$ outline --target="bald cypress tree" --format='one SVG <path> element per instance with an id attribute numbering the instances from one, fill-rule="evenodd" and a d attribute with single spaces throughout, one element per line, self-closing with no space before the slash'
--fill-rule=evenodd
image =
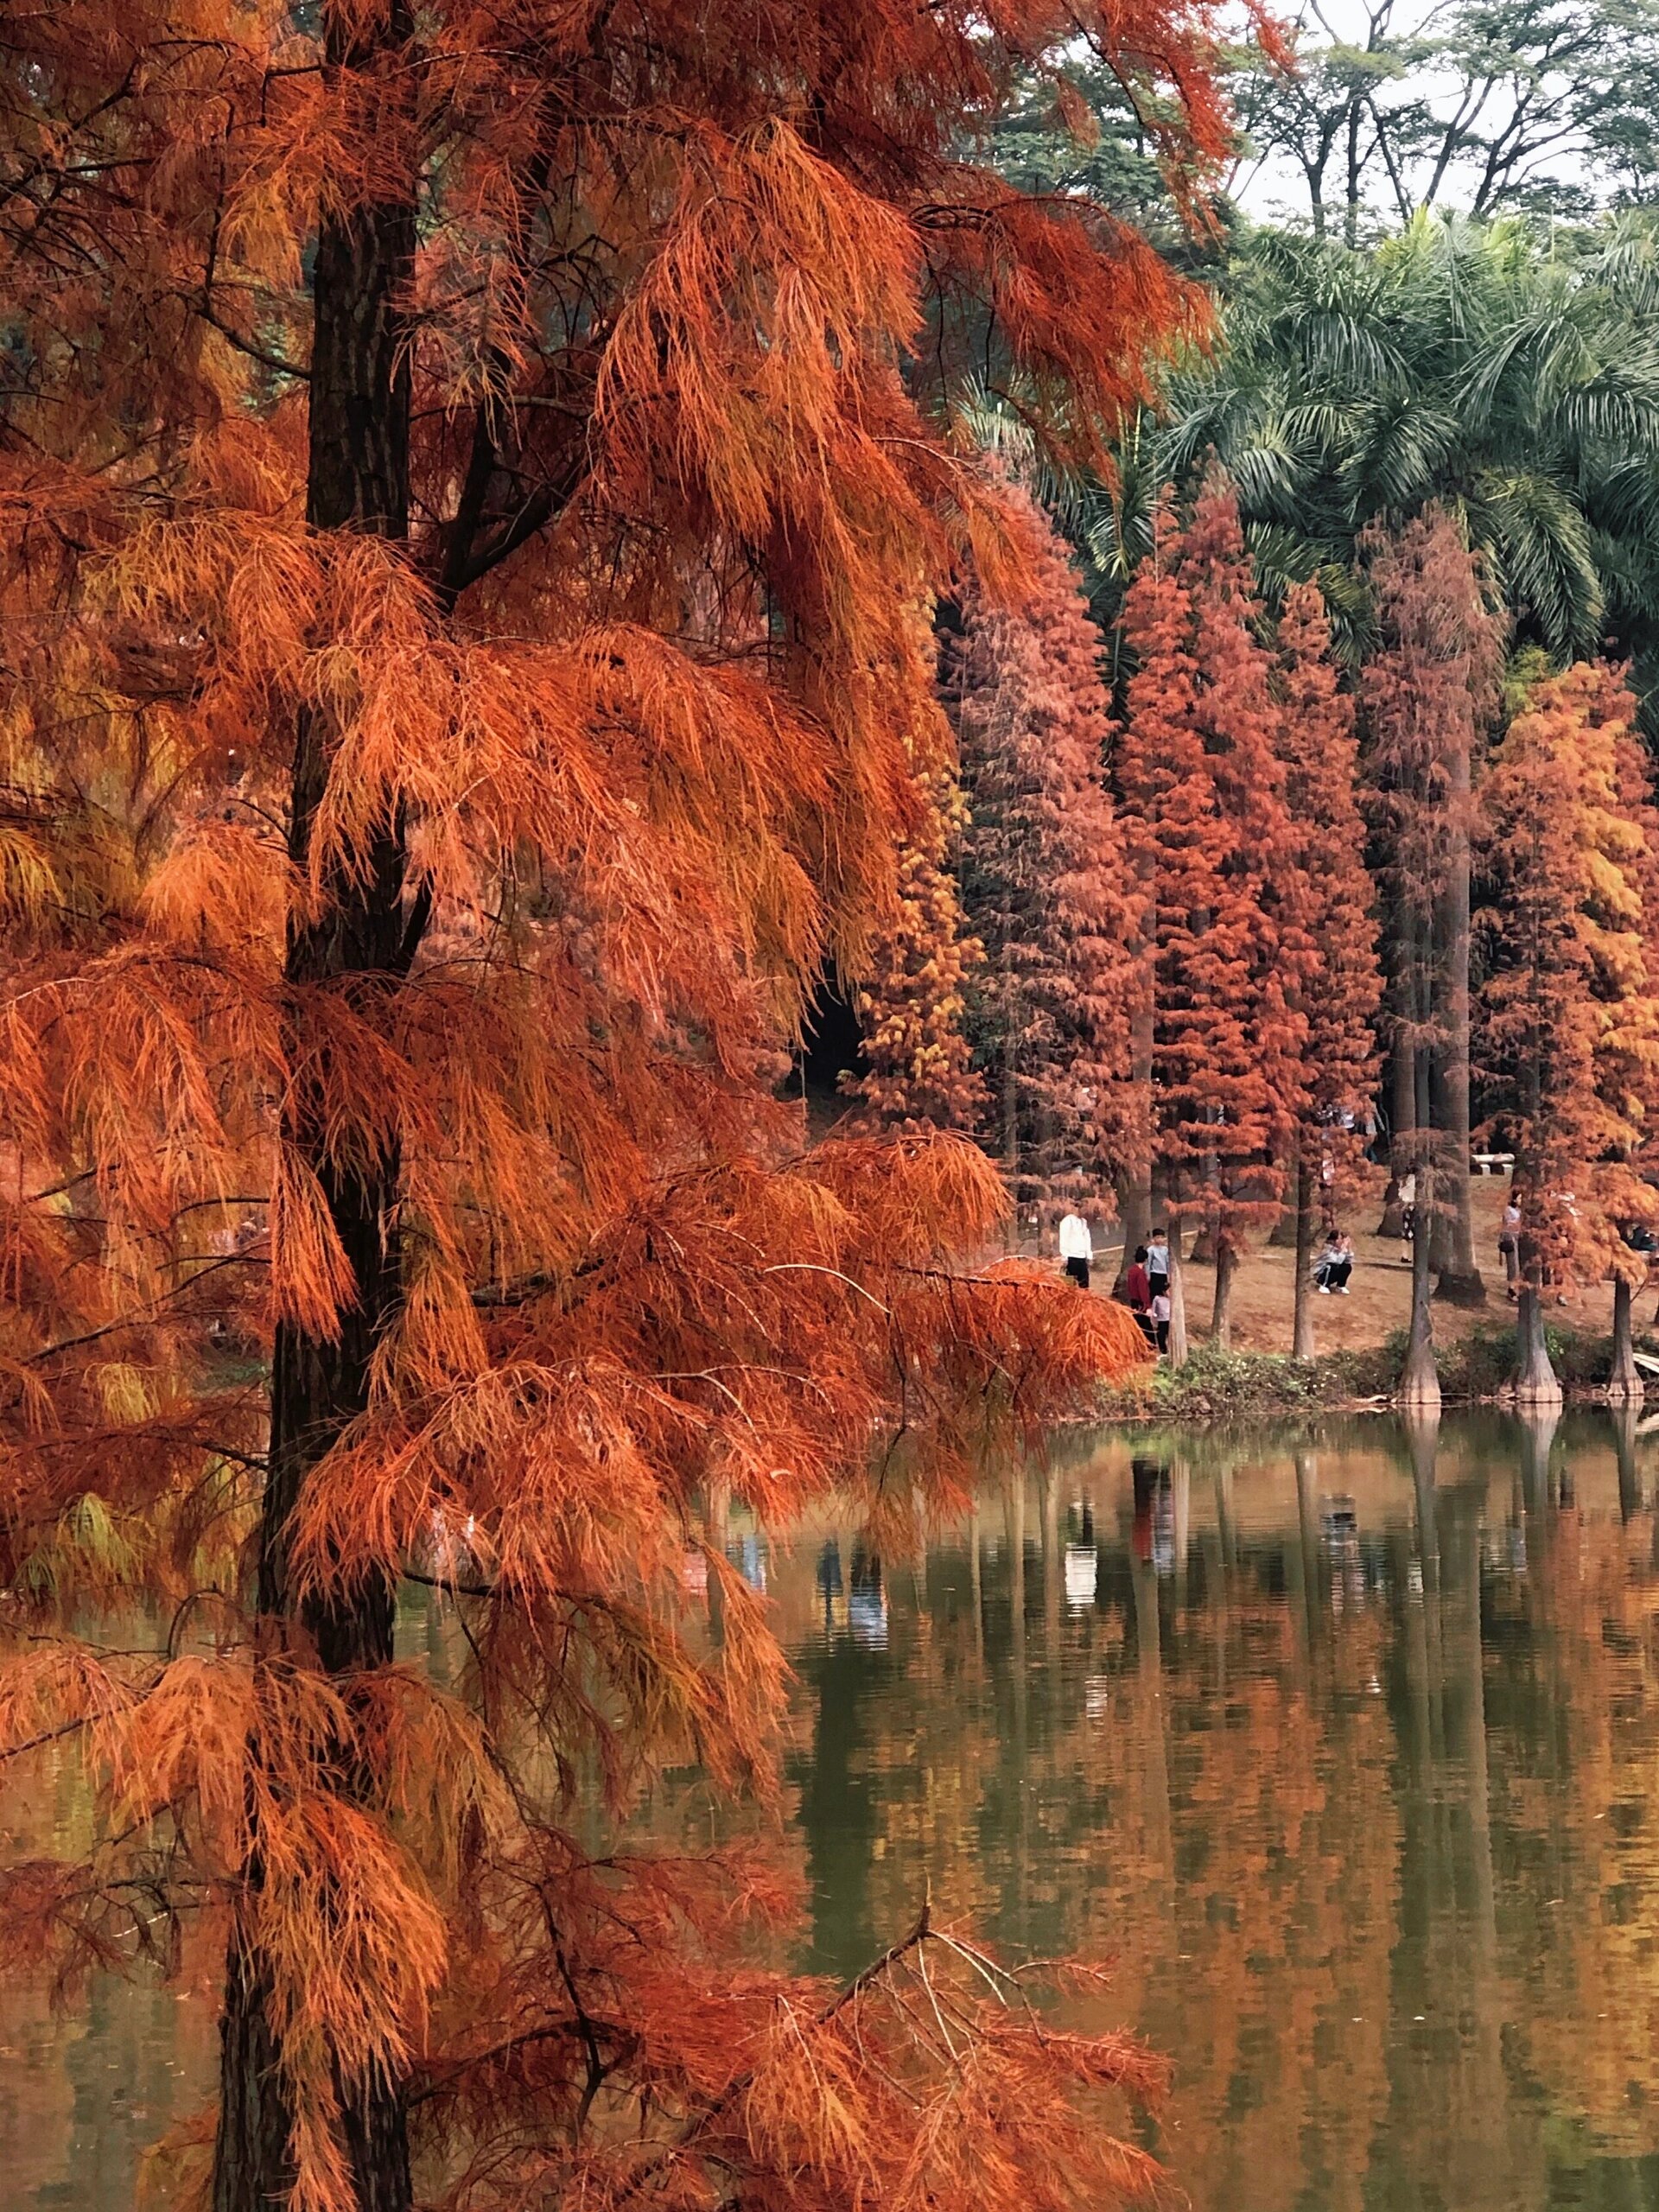
<path id="1" fill-rule="evenodd" d="M 1215 1232 L 1217 1280 L 1212 1336 L 1227 1344 L 1230 1289 L 1246 1236 L 1276 1217 L 1295 1131 L 1306 1109 L 1306 1017 L 1300 1006 L 1301 982 L 1311 971 L 1303 926 L 1269 655 L 1259 639 L 1260 611 L 1231 490 L 1212 480 L 1182 529 L 1166 508 L 1160 517 L 1157 548 L 1135 575 L 1122 610 L 1122 635 L 1135 658 L 1117 767 L 1134 849 L 1153 890 L 1149 931 L 1153 988 L 1153 1147 L 1174 1221 L 1207 1221 Z"/>
<path id="2" fill-rule="evenodd" d="M 961 882 L 968 921 L 985 955 L 968 984 L 969 1025 L 990 1096 L 997 1141 L 1020 1205 L 1042 1206 L 1075 1197 L 1080 1173 L 1091 1204 L 1109 1207 L 1113 1190 L 1145 1166 L 1146 1094 L 1130 1077 L 1130 1030 L 1142 974 L 1129 949 L 1140 929 L 1140 900 L 1106 782 L 1104 760 L 1110 728 L 1099 664 L 1102 643 L 1067 550 L 1034 501 L 1015 490 L 1008 494 L 1023 556 L 1015 590 L 972 583 L 963 597 L 962 631 L 945 653 L 944 697 L 958 736 L 967 817 L 959 842 Z"/>

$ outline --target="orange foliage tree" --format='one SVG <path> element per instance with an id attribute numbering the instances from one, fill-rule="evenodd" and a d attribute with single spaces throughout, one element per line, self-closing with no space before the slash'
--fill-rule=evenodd
<path id="1" fill-rule="evenodd" d="M 705 1649 L 682 1617 L 684 1555 L 716 1491 L 774 1518 L 863 1467 L 871 1437 L 903 1417 L 889 1502 L 1136 1355 L 1128 1318 L 1022 1274 L 953 1272 L 999 1217 L 997 1179 L 959 1142 L 836 1143 L 805 1156 L 774 1074 L 826 963 L 856 976 L 895 909 L 895 854 L 950 760 L 915 611 L 998 518 L 948 448 L 964 332 L 1063 448 L 1097 449 L 1155 346 L 1192 326 L 1196 297 L 1136 237 L 1091 209 L 1022 199 L 959 152 L 1018 66 L 1082 35 L 1206 156 L 1224 145 L 1202 20 L 1187 6 L 731 5 L 379 0 L 67 0 L 0 24 L 7 340 L 0 390 L 5 634 L 0 1579 L 19 1600 L 0 1673 L 0 1751 L 77 1737 L 101 1793 L 92 1857 L 9 1871 L 7 1938 L 73 1967 L 114 1961 L 200 1913 L 226 1934 L 221 2099 L 199 2143 L 214 2211 L 402 2212 L 413 2196 L 482 2212 L 563 2199 L 819 2207 L 903 2192 L 1056 2208 L 1142 2171 L 1098 2128 L 1060 2126 L 1056 2095 L 1141 2074 L 1124 2045 L 1027 2036 L 1017 2012 L 960 2004 L 961 2038 L 916 2034 L 904 1974 L 975 1968 L 930 1929 L 844 1999 L 732 1967 L 761 1877 L 597 1847 L 583 1790 L 620 1809 L 658 1760 L 697 1755 L 721 1785 L 768 1782 L 781 1668 L 766 1620 L 713 1546 L 721 1632 Z M 467 1663 L 446 1686 L 398 1647 L 399 1592 L 426 1582 L 459 1609 Z M 162 1632 L 99 1645 L 89 1624 L 141 1596 Z"/>
<path id="2" fill-rule="evenodd" d="M 1659 1198 L 1638 1170 L 1659 1094 L 1659 985 L 1651 974 L 1648 939 L 1659 918 L 1652 906 L 1655 817 L 1635 754 L 1634 704 L 1619 676 L 1604 665 L 1582 664 L 1535 683 L 1494 753 L 1482 791 L 1484 902 L 1479 918 L 1484 959 L 1478 1027 L 1482 1077 L 1494 1095 L 1491 1134 L 1515 1153 L 1515 1191 L 1521 1211 L 1518 1391 L 1529 1402 L 1560 1402 L 1544 1338 L 1541 1304 L 1547 1286 L 1613 1278 L 1622 1289 L 1623 1344 L 1616 1347 L 1615 1379 L 1625 1389 L 1635 1377 L 1629 1339 L 1629 1287 L 1645 1276 L 1645 1260 L 1624 1241 L 1626 1225 L 1659 1222 Z"/>
<path id="3" fill-rule="evenodd" d="M 1283 881 L 1306 953 L 1299 999 L 1306 1023 L 1306 1103 L 1299 1136 L 1294 1353 L 1299 1358 L 1313 1355 L 1309 1281 L 1314 1192 L 1327 1223 L 1361 1189 L 1360 1167 L 1379 1073 L 1376 1026 L 1382 996 L 1373 887 L 1366 865 L 1365 831 L 1357 798 L 1357 747 L 1352 701 L 1338 684 L 1323 599 L 1311 582 L 1289 591 L 1279 626 L 1280 753 L 1285 770 L 1290 862 Z"/>
<path id="4" fill-rule="evenodd" d="M 985 957 L 982 945 L 964 927 L 961 893 L 950 855 L 966 818 L 965 803 L 954 771 L 942 764 L 914 779 L 915 826 L 902 842 L 897 857 L 897 892 L 893 912 L 872 935 L 865 976 L 854 991 L 854 1006 L 862 1029 L 864 1070 L 842 1077 L 842 1089 L 857 1103 L 849 1118 L 849 1128 L 887 1128 L 918 1134 L 929 1129 L 973 1130 L 983 1119 L 987 1099 L 982 1077 L 974 1067 L 965 1020 L 969 981 Z"/>
<path id="5" fill-rule="evenodd" d="M 1135 660 L 1116 768 L 1139 869 L 1154 884 L 1151 925 L 1154 1157 L 1165 1181 L 1172 1220 L 1205 1219 L 1215 1231 L 1217 1275 L 1212 1335 L 1227 1343 L 1230 1290 L 1245 1234 L 1276 1217 L 1284 1184 L 1284 1161 L 1307 1106 L 1302 981 L 1312 972 L 1285 790 L 1270 657 L 1255 633 L 1260 612 L 1232 493 L 1212 479 L 1183 531 L 1164 511 L 1156 550 L 1140 569 L 1125 599 L 1122 627 Z"/>
<path id="6" fill-rule="evenodd" d="M 966 914 L 986 957 L 969 985 L 969 1025 L 993 1095 L 999 1147 L 1020 1205 L 1077 1199 L 1109 1217 L 1112 1191 L 1145 1162 L 1145 1092 L 1131 1082 L 1130 1035 L 1142 972 L 1128 950 L 1140 931 L 1141 903 L 1104 779 L 1109 709 L 1099 667 L 1101 639 L 1067 551 L 1034 499 L 1013 492 L 1025 584 L 1016 598 L 974 587 L 963 594 L 962 632 L 948 652 L 944 696 L 958 739 L 969 817 L 960 842 L 960 877 Z"/>
<path id="7" fill-rule="evenodd" d="M 1495 708 L 1503 649 L 1503 622 L 1488 601 L 1478 569 L 1452 518 L 1431 506 L 1394 534 L 1376 526 L 1360 539 L 1375 598 L 1380 642 L 1362 676 L 1368 807 L 1382 855 L 1385 901 L 1395 1177 L 1414 1169 L 1421 1185 L 1443 1169 L 1445 1205 L 1419 1205 L 1418 1221 L 1427 1231 L 1440 1295 L 1476 1303 L 1484 1295 L 1473 1245 L 1469 1193 L 1471 855 L 1477 757 Z"/>

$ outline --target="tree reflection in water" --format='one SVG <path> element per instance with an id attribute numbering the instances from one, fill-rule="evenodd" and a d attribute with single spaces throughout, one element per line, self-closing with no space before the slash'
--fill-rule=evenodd
<path id="1" fill-rule="evenodd" d="M 916 1604 L 893 1598 L 880 1682 L 870 1662 L 851 1698 L 803 1608 L 804 1707 L 856 1712 L 857 1749 L 842 1753 L 867 1797 L 815 1785 L 801 1802 L 807 1849 L 866 1853 L 858 1912 L 823 1894 L 816 1955 L 840 1972 L 912 1906 L 925 1878 L 941 1910 L 973 1915 L 1013 1950 L 1079 1947 L 1116 1958 L 1116 2012 L 1175 2056 L 1178 2088 L 1152 2139 L 1198 2205 L 1240 2212 L 1659 2205 L 1659 1704 L 1651 1622 L 1659 1613 L 1650 1440 L 1629 1419 L 1584 1414 L 1542 1425 L 1498 1418 L 1332 1423 L 1315 1433 L 1067 1440 L 1026 1485 L 995 1485 L 972 1523 L 937 1535 Z"/>
<path id="2" fill-rule="evenodd" d="M 831 1522 L 769 1541 L 710 1498 L 704 1536 L 779 1605 L 797 1675 L 786 1837 L 811 1903 L 810 1966 L 844 1975 L 911 1923 L 925 1885 L 939 1914 L 971 1918 L 1014 1953 L 1083 1949 L 1117 1962 L 1110 2009 L 1175 2058 L 1176 2091 L 1146 2134 L 1202 2212 L 1497 2212 L 1659 2207 L 1659 1517 L 1653 1510 L 1659 1440 L 1629 1414 L 1581 1414 L 1541 1426 L 1491 1416 L 1408 1427 L 1382 1417 L 1281 1435 L 1221 1431 L 1060 1440 L 1047 1468 L 990 1480 L 957 1526 L 932 1531 L 913 1567 Z M 54 2027 L 39 1991 L 17 1980 L 0 1991 L 0 2139 L 8 2147 L 7 2207 L 127 2212 L 137 2145 L 209 2088 L 211 2015 L 162 1990 L 104 1990 Z M 652 1798 L 645 1827 L 677 1841 L 710 1834 L 710 1798 L 688 1774 Z M 62 1793 L 38 1808 L 43 1840 L 81 1818 L 66 1766 Z M 413 1608 L 404 1630 L 436 1647 L 454 1625 Z M 704 1576 L 711 1637 L 721 1633 L 715 1579 Z"/>

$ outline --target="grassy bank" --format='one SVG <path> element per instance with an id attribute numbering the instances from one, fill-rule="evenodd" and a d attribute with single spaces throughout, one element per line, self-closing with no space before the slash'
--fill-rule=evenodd
<path id="1" fill-rule="evenodd" d="M 1162 1365 L 1142 1383 L 1103 1394 L 1100 1417 L 1111 1421 L 1207 1421 L 1261 1418 L 1389 1402 L 1406 1357 L 1406 1332 L 1399 1330 L 1375 1347 L 1334 1351 L 1309 1362 L 1254 1350 L 1226 1353 L 1200 1344 L 1179 1370 Z M 1482 1325 L 1437 1349 L 1442 1397 L 1447 1404 L 1489 1402 L 1500 1398 L 1514 1371 L 1516 1341 L 1512 1320 Z M 1547 1333 L 1552 1362 L 1568 1396 L 1590 1396 L 1605 1384 L 1611 1358 L 1609 1334 L 1549 1327 Z M 1659 1353 L 1659 1341 L 1638 1335 L 1637 1349 Z"/>

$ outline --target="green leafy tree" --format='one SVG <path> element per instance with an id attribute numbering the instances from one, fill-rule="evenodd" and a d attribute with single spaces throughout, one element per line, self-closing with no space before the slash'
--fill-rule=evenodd
<path id="1" fill-rule="evenodd" d="M 1421 212 L 1452 207 L 1478 217 L 1509 212 L 1586 217 L 1599 205 L 1649 198 L 1654 182 L 1652 118 L 1659 75 L 1659 11 L 1649 0 L 1463 0 L 1402 19 L 1393 0 L 1367 0 L 1358 18 L 1338 21 L 1313 0 L 1296 27 L 1297 70 L 1288 74 L 1247 49 L 1240 117 L 1255 154 L 1300 171 L 1314 236 L 1329 235 L 1338 215 L 1350 246 L 1380 212 L 1405 224 Z"/>

